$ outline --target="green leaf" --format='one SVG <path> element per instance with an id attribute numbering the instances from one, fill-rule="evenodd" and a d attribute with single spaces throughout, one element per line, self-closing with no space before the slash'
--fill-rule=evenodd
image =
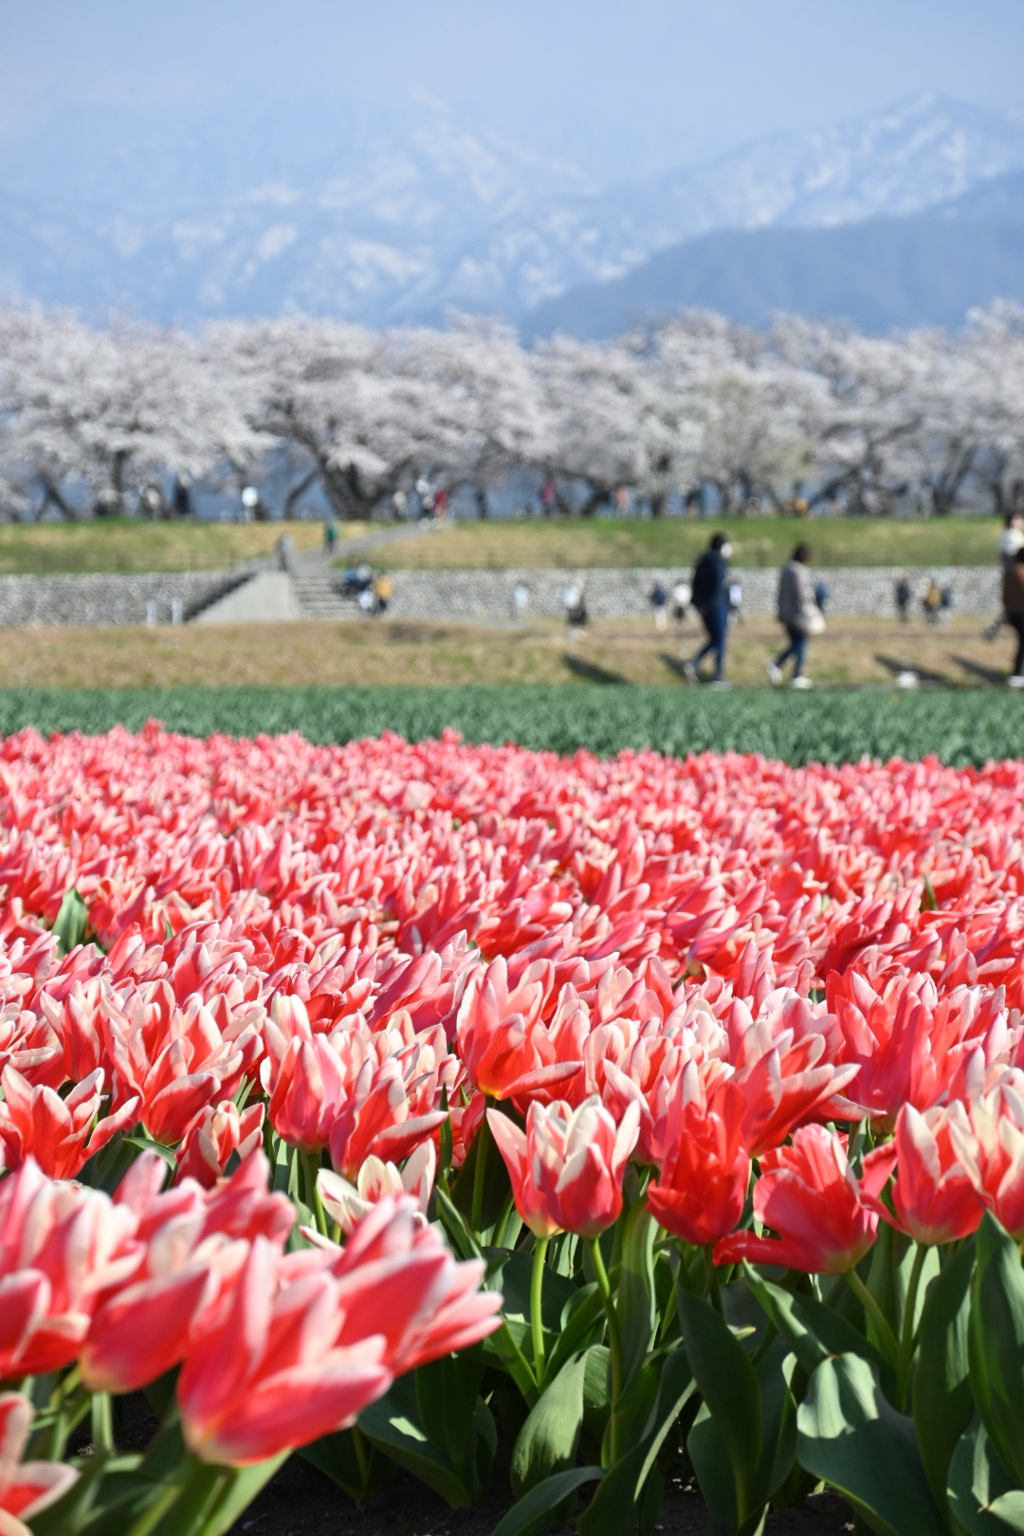
<path id="1" fill-rule="evenodd" d="M 942 1513 L 948 1514 L 947 1493 L 948 1474 L 952 1455 L 975 1410 L 969 1377 L 968 1336 L 971 1281 L 975 1261 L 974 1243 L 964 1243 L 927 1290 L 919 1328 L 918 1358 L 913 1393 L 913 1415 L 922 1459 L 931 1489 Z"/>
<path id="2" fill-rule="evenodd" d="M 569 1512 L 563 1508 L 579 1488 L 589 1482 L 600 1480 L 604 1474 L 600 1467 L 588 1466 L 554 1474 L 536 1486 L 513 1506 L 494 1529 L 490 1536 L 540 1536 L 556 1518 Z"/>
<path id="3" fill-rule="evenodd" d="M 948 1506 L 955 1521 L 972 1536 L 1004 1536 L 1008 1525 L 1013 1530 L 1012 1519 L 1005 1523 L 995 1514 L 995 1505 L 1001 1497 L 1011 1497 L 1015 1492 L 1012 1479 L 1000 1461 L 981 1420 L 975 1414 L 968 1429 L 959 1439 L 950 1462 L 947 1488 Z"/>
<path id="4" fill-rule="evenodd" d="M 747 1265 L 745 1275 L 749 1286 L 778 1332 L 787 1339 L 800 1365 L 808 1376 L 829 1356 L 847 1353 L 858 1354 L 875 1367 L 886 1395 L 895 1398 L 896 1380 L 891 1364 L 853 1324 L 832 1306 L 811 1296 L 792 1293 L 764 1278 Z"/>
<path id="5" fill-rule="evenodd" d="M 626 1389 L 647 1358 L 654 1338 L 657 1322 L 654 1281 L 653 1248 L 656 1225 L 641 1200 L 629 1213 L 623 1229 L 622 1251 L 615 1305 L 619 1320 L 622 1356 L 622 1387 Z"/>
<path id="6" fill-rule="evenodd" d="M 297 1454 L 336 1483 L 355 1500 L 364 1499 L 370 1491 L 356 1451 L 352 1430 L 332 1432 L 299 1449 Z M 371 1450 L 371 1460 L 376 1463 L 387 1463 L 375 1446 Z"/>
<path id="7" fill-rule="evenodd" d="M 631 1536 L 636 1518 L 636 1510 L 665 1440 L 687 1401 L 697 1390 L 685 1351 L 678 1348 L 662 1359 L 658 1395 L 649 1430 L 643 1441 L 619 1460 L 603 1479 L 586 1511 L 580 1516 L 577 1523 L 580 1536 Z"/>
<path id="8" fill-rule="evenodd" d="M 290 1452 L 284 1451 L 277 1456 L 257 1465 L 234 1470 L 233 1476 L 224 1493 L 211 1513 L 207 1514 L 201 1528 L 201 1536 L 225 1536 L 235 1525 L 241 1515 L 288 1458 Z"/>
<path id="9" fill-rule="evenodd" d="M 419 1420 L 428 1437 L 460 1474 L 467 1485 L 471 1487 L 475 1436 L 472 1431 L 477 1400 L 484 1373 L 484 1362 L 477 1354 L 446 1355 L 414 1371 L 415 1393 Z"/>
<path id="10" fill-rule="evenodd" d="M 736 1536 L 739 1527 L 736 1480 L 726 1443 L 706 1404 L 702 1404 L 687 1438 L 686 1449 L 710 1515 L 713 1536 Z"/>
<path id="11" fill-rule="evenodd" d="M 518 1496 L 528 1492 L 555 1471 L 570 1467 L 575 1457 L 584 1411 L 584 1383 L 586 1368 L 586 1354 L 572 1357 L 548 1384 L 538 1402 L 532 1409 L 517 1439 L 512 1453 L 511 1480 L 513 1490 Z"/>
<path id="12" fill-rule="evenodd" d="M 452 1466 L 448 1457 L 432 1443 L 418 1418 L 415 1387 L 409 1377 L 396 1380 L 387 1394 L 363 1410 L 358 1419 L 359 1428 L 381 1451 L 437 1492 L 453 1507 L 463 1507 L 473 1503 L 473 1490 Z"/>
<path id="13" fill-rule="evenodd" d="M 910 1419 L 898 1413 L 884 1397 L 874 1368 L 859 1355 L 843 1354 L 818 1366 L 797 1415 L 798 1453 L 801 1466 L 839 1491 L 879 1536 L 944 1536 L 946 1527 L 932 1497 Z"/>
<path id="14" fill-rule="evenodd" d="M 1024 1533 L 1024 1490 L 1014 1489 L 993 1499 L 991 1509 L 1001 1522 L 1014 1531 Z"/>
<path id="15" fill-rule="evenodd" d="M 592 1282 L 576 1291 L 563 1309 L 560 1320 L 560 1331 L 546 1367 L 550 1376 L 556 1375 L 569 1357 L 580 1350 L 588 1347 L 599 1330 L 603 1330 L 605 1316 L 602 1296 L 596 1283 Z"/>
<path id="16" fill-rule="evenodd" d="M 759 1464 L 743 1484 L 737 1481 L 729 1450 L 718 1422 L 704 1404 L 687 1438 L 687 1449 L 710 1511 L 714 1536 L 734 1536 L 759 1529 L 771 1495 L 786 1482 L 794 1465 L 796 1448 L 796 1406 L 789 1385 L 796 1359 L 783 1335 L 776 1335 L 758 1357 L 755 1370 L 762 1424 L 763 1446 Z"/>
<path id="17" fill-rule="evenodd" d="M 745 1509 L 747 1484 L 760 1462 L 763 1444 L 760 1394 L 754 1370 L 746 1353 L 725 1322 L 709 1304 L 687 1291 L 679 1290 L 678 1297 L 686 1352 L 697 1385 L 727 1449 L 736 1484 L 737 1502 L 741 1520 Z"/>
<path id="18" fill-rule="evenodd" d="M 57 938 L 58 953 L 62 958 L 84 941 L 88 920 L 88 910 L 83 899 L 76 889 L 72 888 L 65 893 L 52 930 Z"/>
<path id="19" fill-rule="evenodd" d="M 971 1384 L 977 1409 L 1002 1462 L 1019 1484 L 1024 1483 L 1024 1283 L 1019 1246 L 987 1211 L 978 1230 L 976 1241 L 977 1264 L 973 1283 L 969 1322 L 969 1355 Z"/>

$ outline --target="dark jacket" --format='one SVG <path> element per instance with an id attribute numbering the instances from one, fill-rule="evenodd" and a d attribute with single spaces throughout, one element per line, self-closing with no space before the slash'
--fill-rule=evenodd
<path id="1" fill-rule="evenodd" d="M 1017 560 L 1005 567 L 1002 586 L 1002 598 L 1004 608 L 1009 615 L 1024 615 L 1024 566 Z"/>
<path id="2" fill-rule="evenodd" d="M 716 608 L 728 609 L 728 563 L 718 550 L 707 549 L 698 560 L 694 572 L 692 586 L 692 605 L 699 611 Z"/>

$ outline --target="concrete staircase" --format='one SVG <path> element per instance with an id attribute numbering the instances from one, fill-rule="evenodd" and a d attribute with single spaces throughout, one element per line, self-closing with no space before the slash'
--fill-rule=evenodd
<path id="1" fill-rule="evenodd" d="M 303 616 L 309 618 L 338 618 L 355 616 L 358 610 L 353 598 L 343 596 L 341 590 L 342 571 L 333 568 L 325 561 L 315 564 L 297 559 L 293 562 L 292 575 L 295 595 Z"/>

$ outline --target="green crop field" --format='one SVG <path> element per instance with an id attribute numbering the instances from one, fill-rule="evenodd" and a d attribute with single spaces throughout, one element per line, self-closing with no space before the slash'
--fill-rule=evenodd
<path id="1" fill-rule="evenodd" d="M 983 765 L 986 760 L 1024 754 L 1024 700 L 983 692 L 902 694 L 883 690 L 799 696 L 759 693 L 714 694 L 639 687 L 616 689 L 585 685 L 575 687 L 331 688 L 29 689 L 0 691 L 0 735 L 31 725 L 41 732 L 103 732 L 119 722 L 134 730 L 155 717 L 171 728 L 200 736 L 217 731 L 247 736 L 297 731 L 316 742 L 341 742 L 390 730 L 414 740 L 433 738 L 450 725 L 472 742 L 518 742 L 526 747 L 570 753 L 582 746 L 602 755 L 651 747 L 674 754 L 706 750 L 760 752 L 792 763 L 857 761 L 861 756 L 921 758 L 933 753 L 946 763 Z"/>

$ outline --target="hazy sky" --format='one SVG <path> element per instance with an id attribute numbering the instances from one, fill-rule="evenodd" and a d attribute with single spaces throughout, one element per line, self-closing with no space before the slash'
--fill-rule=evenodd
<path id="1" fill-rule="evenodd" d="M 924 91 L 939 91 L 990 109 L 1024 104 L 1024 0 L 285 0 L 0 0 L 0 135 L 24 133 L 58 103 L 147 104 L 156 116 L 216 105 L 246 111 L 264 101 L 403 99 L 421 91 L 448 103 L 467 127 L 506 134 L 547 155 L 566 156 L 600 178 L 661 170 L 713 154 L 775 129 L 825 124 Z"/>

